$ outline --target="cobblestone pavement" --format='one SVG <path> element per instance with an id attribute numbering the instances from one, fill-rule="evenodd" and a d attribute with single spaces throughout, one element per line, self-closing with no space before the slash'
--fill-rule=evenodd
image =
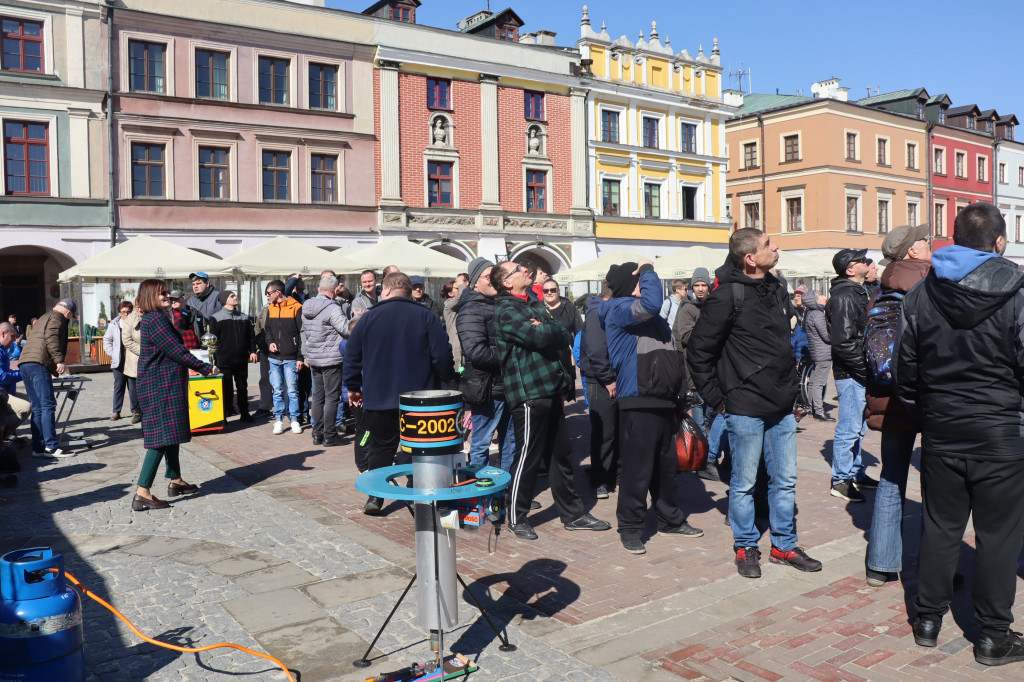
<path id="1" fill-rule="evenodd" d="M 920 525 L 920 494 L 914 459 L 905 518 L 908 534 L 903 580 L 872 590 L 863 581 L 864 532 L 870 524 L 872 492 L 866 505 L 846 504 L 828 494 L 831 426 L 807 419 L 799 435 L 798 528 L 802 547 L 826 564 L 822 573 L 806 574 L 766 563 L 762 580 L 741 579 L 733 567 L 725 485 L 680 475 L 680 501 L 692 524 L 706 530 L 699 540 L 657 536 L 652 518 L 645 556 L 624 553 L 616 533 L 571 533 L 562 529 L 546 489 L 538 495 L 544 507 L 531 516 L 541 539 L 528 543 L 508 534 L 458 532 L 458 566 L 471 591 L 519 650 L 507 653 L 471 603 L 462 599 L 458 627 L 445 634 L 445 648 L 463 653 L 481 667 L 476 680 L 628 680 L 729 679 L 756 680 L 1021 679 L 1024 666 L 987 669 L 974 662 L 970 643 L 976 633 L 970 601 L 973 567 L 973 533 L 964 538 L 960 569 L 967 577 L 935 650 L 914 646 L 906 611 L 916 592 L 914 529 Z M 201 485 L 200 494 L 173 502 L 170 511 L 134 513 L 129 508 L 142 453 L 140 430 L 125 420 L 109 423 L 110 375 L 97 374 L 78 403 L 70 428 L 82 430 L 96 445 L 65 461 L 38 460 L 22 450 L 18 488 L 0 491 L 0 550 L 49 545 L 64 553 L 67 569 L 151 636 L 190 647 L 228 641 L 274 655 L 302 674 L 300 679 L 354 681 L 430 657 L 425 634 L 417 623 L 414 587 L 375 646 L 369 670 L 353 668 L 416 570 L 412 519 L 401 504 L 391 503 L 380 518 L 361 514 L 363 496 L 355 490 L 351 443 L 326 450 L 313 447 L 308 433 L 272 436 L 267 421 L 244 426 L 231 419 L 225 432 L 200 436 L 182 450 L 183 476 Z M 182 655 L 141 642 L 102 606 L 83 600 L 89 680 L 284 680 L 284 674 L 269 662 L 229 649 Z M 578 462 L 587 453 L 587 420 L 578 402 L 568 420 Z M 594 500 L 580 467 L 576 486 L 596 516 L 614 521 L 615 499 Z M 868 434 L 865 458 L 877 478 L 878 434 Z M 1017 618 L 1024 607 L 1018 588 Z"/>

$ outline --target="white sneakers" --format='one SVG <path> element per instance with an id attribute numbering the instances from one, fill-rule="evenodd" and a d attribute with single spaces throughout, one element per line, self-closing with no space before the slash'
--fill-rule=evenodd
<path id="1" fill-rule="evenodd" d="M 76 456 L 76 453 L 63 451 L 62 449 L 58 448 L 54 449 L 46 449 L 42 452 L 32 452 L 33 457 L 57 459 L 67 458 Z"/>
<path id="2" fill-rule="evenodd" d="M 274 422 L 273 433 L 275 435 L 279 435 L 284 433 L 284 422 L 279 420 Z M 292 420 L 290 428 L 292 433 L 297 434 L 302 434 L 302 427 L 298 421 L 299 420 Z"/>

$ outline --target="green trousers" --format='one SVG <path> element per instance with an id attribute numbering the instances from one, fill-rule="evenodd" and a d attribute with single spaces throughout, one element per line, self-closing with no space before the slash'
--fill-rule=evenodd
<path id="1" fill-rule="evenodd" d="M 148 488 L 152 486 L 162 459 L 166 459 L 166 478 L 171 479 L 180 478 L 179 444 L 157 448 L 152 448 L 147 450 L 138 482 L 139 487 Z"/>

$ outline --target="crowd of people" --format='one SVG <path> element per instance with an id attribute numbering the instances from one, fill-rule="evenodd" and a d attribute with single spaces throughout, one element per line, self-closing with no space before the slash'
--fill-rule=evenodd
<path id="1" fill-rule="evenodd" d="M 360 273 L 358 292 L 350 292 L 333 271 L 323 271 L 310 294 L 298 274 L 265 285 L 266 303 L 253 320 L 239 310 L 238 292 L 217 290 L 204 272 L 192 273 L 190 299 L 156 279 L 142 282 L 137 300 L 121 303 L 104 339 L 114 375 L 113 420 L 120 419 L 127 387 L 134 422 L 141 422 L 146 454 L 131 507 L 138 511 L 168 507 L 151 490 L 160 462 L 165 462 L 169 497 L 198 490 L 180 476 L 179 447 L 190 439 L 185 390 L 187 371 L 222 375 L 225 408 L 245 423 L 267 415 L 273 436 L 309 428 L 313 444 L 328 449 L 352 434 L 356 467 L 361 472 L 409 460 L 399 447 L 399 394 L 443 387 L 461 391 L 471 418 L 467 462 L 475 467 L 495 461 L 513 477 L 506 494 L 508 528 L 523 541 L 539 538 L 531 520 L 540 476 L 544 474 L 564 530 L 608 531 L 614 524 L 591 515 L 576 487 L 564 405 L 576 395 L 577 366 L 581 373 L 590 426 L 590 492 L 600 500 L 616 494 L 614 525 L 625 552 L 644 555 L 646 517 L 653 508 L 659 536 L 694 540 L 705 533 L 689 524 L 677 493 L 676 437 L 683 413 L 688 411 L 708 441 L 709 457 L 699 477 L 728 485 L 728 514 L 738 575 L 761 578 L 761 549 L 756 507 L 767 505 L 770 562 L 813 573 L 823 567 L 797 544 L 797 423 L 806 415 L 834 426 L 828 494 L 852 504 L 865 502 L 864 489 L 876 489 L 864 567 L 867 585 L 879 587 L 903 571 L 903 508 L 914 446 L 920 433 L 924 509 L 913 632 L 917 645 L 934 647 L 955 586 L 959 545 L 970 516 L 978 539 L 973 601 L 981 631 L 975 659 L 989 666 L 1024 660 L 1024 641 L 1009 629 L 1024 527 L 1024 435 L 1020 428 L 1024 390 L 1024 273 L 1002 255 L 1006 242 L 1006 225 L 995 206 L 977 202 L 960 211 L 954 226 L 954 245 L 933 253 L 928 225 L 909 225 L 890 230 L 883 242 L 882 276 L 864 249 L 838 249 L 828 293 L 790 286 L 775 270 L 779 247 L 759 229 L 743 228 L 731 234 L 726 262 L 713 273 L 702 267 L 665 288 L 651 259 L 611 266 L 600 295 L 588 297 L 581 313 L 543 269 L 528 263 L 475 259 L 432 300 L 423 280 L 393 267 Z M 75 315 L 75 302 L 65 299 L 36 321 L 12 371 L 8 351 L 23 335 L 14 322 L 0 323 L 0 385 L 6 411 L 4 438 L 31 412 L 33 454 L 63 458 L 54 430 L 52 377 L 63 372 L 69 320 Z M 880 479 L 867 475 L 861 445 L 869 428 L 881 432 Z M 255 414 L 248 409 L 248 365 L 260 362 L 260 405 Z M 189 352 L 212 335 L 218 340 L 210 363 Z M 838 396 L 836 416 L 829 414 L 824 391 L 831 371 Z M 367 516 L 381 513 L 386 500 L 369 496 L 362 509 Z M 24 381 L 25 399 L 14 394 L 17 381 Z"/>

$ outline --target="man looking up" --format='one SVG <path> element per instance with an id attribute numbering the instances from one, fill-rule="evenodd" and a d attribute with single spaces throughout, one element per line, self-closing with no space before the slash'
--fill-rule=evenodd
<path id="1" fill-rule="evenodd" d="M 864 417 L 867 367 L 864 352 L 864 334 L 869 296 L 863 285 L 871 264 L 866 249 L 848 249 L 839 250 L 833 257 L 833 266 L 838 276 L 832 280 L 829 300 L 825 307 L 825 315 L 830 337 L 834 379 L 839 397 L 839 407 L 833 444 L 832 473 L 830 494 L 850 502 L 865 502 L 864 496 L 859 489 L 876 487 L 878 482 L 865 475 L 861 459 L 861 446 L 867 427 Z"/>
<path id="2" fill-rule="evenodd" d="M 687 346 L 687 361 L 699 394 L 719 413 L 724 413 L 732 460 L 729 500 L 729 521 L 733 531 L 738 574 L 754 579 L 761 577 L 759 542 L 760 534 L 755 525 L 754 492 L 759 464 L 763 456 L 769 477 L 771 563 L 789 565 L 802 571 L 820 571 L 822 566 L 798 547 L 795 523 L 795 489 L 797 478 L 796 422 L 792 410 L 797 393 L 796 363 L 790 340 L 788 292 L 770 272 L 778 260 L 778 248 L 763 231 L 753 228 L 741 228 L 730 236 L 728 261 L 716 271 L 720 285 L 709 295 Z"/>
<path id="3" fill-rule="evenodd" d="M 954 221 L 953 245 L 939 250 L 932 256 L 933 270 L 904 297 L 902 322 L 895 339 L 895 395 L 918 409 L 922 427 L 921 482 L 923 502 L 923 528 L 918 565 L 917 617 L 912 626 L 917 645 L 936 647 L 943 616 L 952 602 L 954 577 L 964 531 L 970 517 L 977 538 L 973 595 L 975 619 L 981 630 L 974 649 L 976 662 L 989 666 L 1024 661 L 1024 640 L 1010 629 L 1024 529 L 1024 439 L 1021 429 L 1021 398 L 1024 388 L 1024 276 L 1013 261 L 1000 257 L 1007 245 L 1006 224 L 997 206 L 979 201 L 962 209 Z"/>
<path id="4" fill-rule="evenodd" d="M 48 312 L 40 317 L 34 325 L 21 354 L 19 368 L 32 411 L 31 423 L 33 456 L 55 458 L 75 456 L 73 452 L 64 452 L 60 447 L 55 423 L 56 407 L 52 376 L 63 374 L 66 370 L 65 362 L 68 340 L 68 326 L 76 311 L 76 303 L 70 299 L 62 299 Z"/>
<path id="5" fill-rule="evenodd" d="M 566 530 L 609 530 L 611 525 L 588 514 L 574 488 L 570 442 L 564 416 L 564 398 L 573 388 L 570 367 L 565 366 L 563 351 L 572 343 L 568 330 L 550 316 L 539 302 L 530 302 L 526 296 L 533 282 L 527 267 L 513 262 L 503 262 L 492 269 L 491 281 L 497 291 L 494 315 L 496 345 L 501 364 L 506 400 L 512 411 L 517 450 L 511 467 L 512 483 L 509 499 L 509 528 L 519 538 L 532 540 L 538 537 L 527 517 L 533 498 L 537 472 L 541 462 L 549 463 L 549 483 L 556 508 Z"/>

